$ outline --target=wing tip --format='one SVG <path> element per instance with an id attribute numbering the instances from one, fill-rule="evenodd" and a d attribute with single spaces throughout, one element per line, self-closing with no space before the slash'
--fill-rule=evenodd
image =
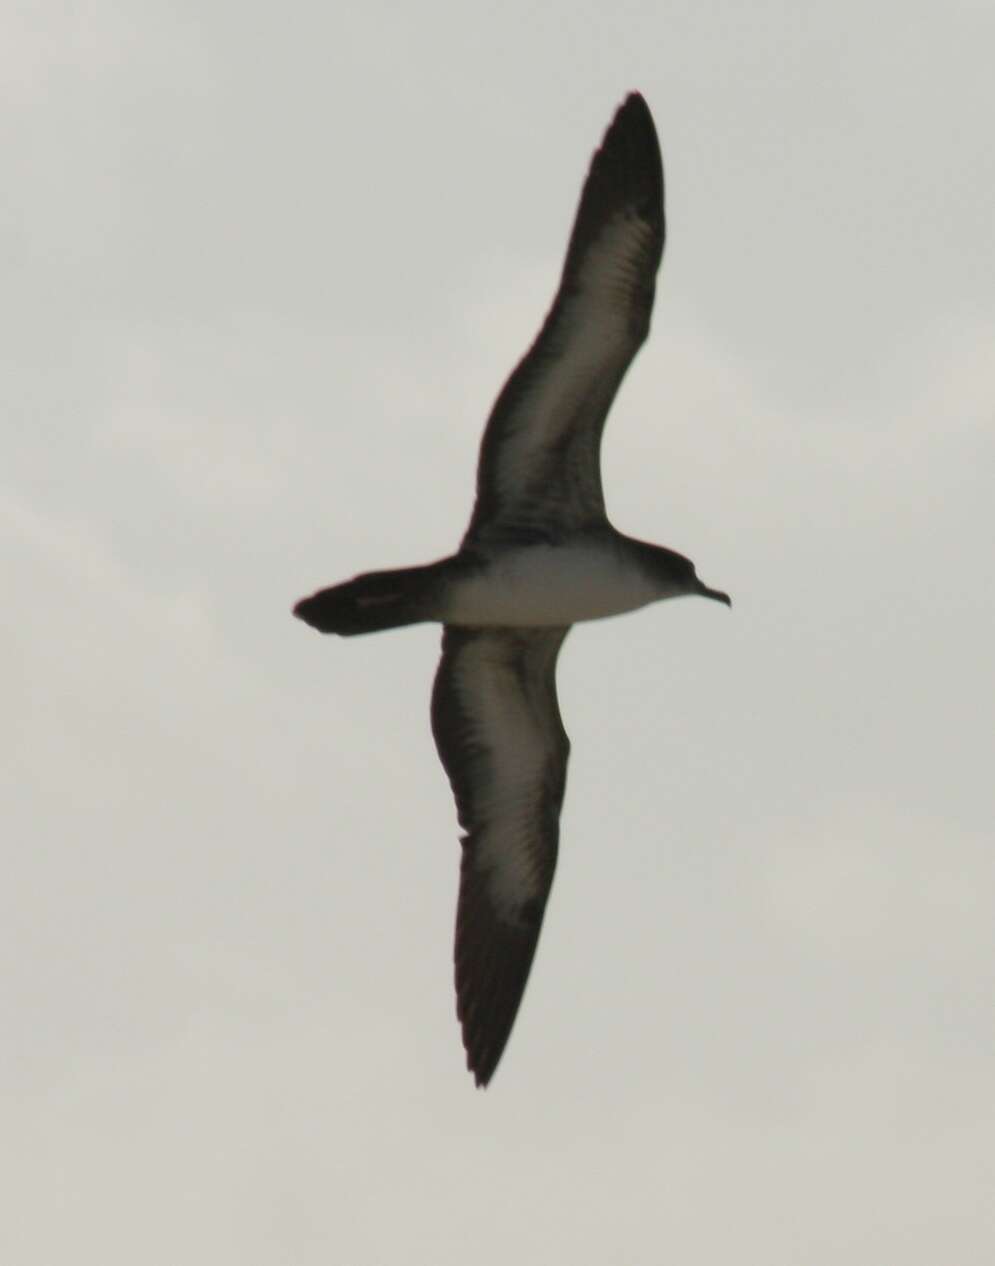
<path id="1" fill-rule="evenodd" d="M 485 1088 L 491 1080 L 506 1049 L 519 1012 L 533 964 L 542 918 L 529 925 L 517 927 L 506 925 L 499 931 L 482 918 L 467 920 L 466 901 L 462 901 L 457 930 L 455 964 L 456 1009 L 461 1028 L 467 1066 L 478 1088 Z"/>
<path id="2" fill-rule="evenodd" d="M 662 193 L 662 160 L 658 135 L 652 113 L 644 96 L 638 91 L 630 92 L 618 107 L 603 137 L 600 152 L 618 147 L 625 150 L 625 162 L 636 166 L 643 180 L 649 178 L 652 185 L 659 185 Z"/>
<path id="3" fill-rule="evenodd" d="M 615 118 L 627 113 L 632 115 L 641 114 L 652 123 L 652 115 L 648 103 L 640 90 L 631 90 L 625 97 L 617 109 Z"/>

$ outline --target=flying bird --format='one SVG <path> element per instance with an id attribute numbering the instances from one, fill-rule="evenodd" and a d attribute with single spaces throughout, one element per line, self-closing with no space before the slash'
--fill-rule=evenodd
<path id="1" fill-rule="evenodd" d="M 473 513 L 457 554 L 426 565 L 366 573 L 298 601 L 293 613 L 320 632 L 351 636 L 429 621 L 443 624 L 442 651 L 433 689 L 431 719 L 436 746 L 452 787 L 463 837 L 455 942 L 455 988 L 467 1064 L 478 1086 L 488 1084 L 508 1041 L 533 960 L 554 873 L 570 743 L 558 707 L 555 672 L 559 651 L 572 624 L 634 610 L 659 599 L 691 594 L 730 604 L 729 596 L 700 582 L 692 562 L 677 552 L 621 535 L 607 519 L 600 468 L 600 445 L 605 419 L 623 377 L 648 333 L 665 233 L 662 160 L 652 116 L 643 96 L 633 92 L 619 107 L 588 169 L 554 302 L 538 335 L 498 395 L 482 436 Z"/>

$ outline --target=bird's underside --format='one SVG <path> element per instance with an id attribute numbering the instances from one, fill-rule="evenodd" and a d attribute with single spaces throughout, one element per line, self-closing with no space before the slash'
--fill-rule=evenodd
<path id="1" fill-rule="evenodd" d="M 555 868 L 569 744 L 561 719 L 555 685 L 556 658 L 571 624 L 686 592 L 728 601 L 727 596 L 702 585 L 684 556 L 620 536 L 607 522 L 601 485 L 600 444 L 604 421 L 619 384 L 649 329 L 656 274 L 664 245 L 663 170 L 653 120 L 642 97 L 632 93 L 620 107 L 592 161 L 580 200 L 557 294 L 538 336 L 501 391 L 488 420 L 481 445 L 475 507 L 459 553 L 428 566 L 365 574 L 301 600 L 294 613 L 323 632 L 353 635 L 428 620 L 443 622 L 442 652 L 432 696 L 432 729 L 453 792 L 463 836 L 455 947 L 457 1007 L 469 1068 L 480 1086 L 489 1082 L 508 1040 L 530 971 Z"/>

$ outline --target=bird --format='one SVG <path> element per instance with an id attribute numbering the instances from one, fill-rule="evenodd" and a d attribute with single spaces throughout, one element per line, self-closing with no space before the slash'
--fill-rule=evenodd
<path id="1" fill-rule="evenodd" d="M 506 1047 L 532 966 L 555 869 L 570 743 L 561 718 L 555 677 L 558 654 L 572 625 L 633 610 L 660 599 L 694 594 L 731 606 L 728 594 L 702 584 L 691 561 L 673 550 L 627 537 L 612 527 L 605 510 L 599 449 L 606 416 L 629 366 L 648 334 L 665 233 L 663 165 L 654 121 L 643 95 L 632 91 L 619 106 L 587 171 L 554 301 L 535 339 L 500 391 L 482 434 L 472 515 L 457 553 L 426 565 L 363 573 L 296 602 L 293 614 L 321 633 L 354 636 L 424 622 L 442 623 L 442 647 L 431 698 L 432 733 L 455 799 L 462 846 L 454 948 L 456 1008 L 469 1070 L 478 1086 L 487 1086 Z"/>

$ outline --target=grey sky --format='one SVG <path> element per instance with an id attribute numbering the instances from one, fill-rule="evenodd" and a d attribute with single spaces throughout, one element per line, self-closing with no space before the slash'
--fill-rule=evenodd
<path id="1" fill-rule="evenodd" d="M 642 1262 L 987 1266 L 995 1250 L 995 858 L 993 852 L 995 337 L 994 11 L 989 4 L 650 4 L 251 6 L 208 3 L 8 7 L 0 17 L 4 152 L 0 509 L 5 586 L 0 658 L 5 703 L 2 1066 L 0 1261 L 16 1263 L 271 1264 Z M 573 747 L 557 879 L 523 1011 L 492 1089 L 476 1093 L 463 1067 L 449 967 L 458 860 L 456 816 L 426 715 L 439 633 L 428 627 L 347 642 L 319 639 L 289 617 L 294 598 L 365 568 L 425 561 L 455 547 L 471 505 L 476 448 L 489 405 L 550 302 L 584 170 L 616 104 L 634 87 L 650 101 L 664 148 L 669 236 L 653 327 L 605 431 L 605 492 L 618 527 L 686 552 L 735 607 L 678 601 L 574 631 L 560 660 L 560 700 Z"/>

